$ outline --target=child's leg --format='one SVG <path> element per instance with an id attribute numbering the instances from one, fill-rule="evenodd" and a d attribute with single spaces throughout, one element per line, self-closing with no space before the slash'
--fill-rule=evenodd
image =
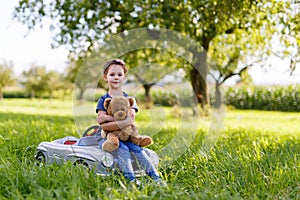
<path id="1" fill-rule="evenodd" d="M 117 154 L 119 163 L 118 164 L 121 171 L 122 171 L 125 178 L 131 181 L 135 179 L 135 178 L 131 162 L 131 155 L 129 149 L 123 142 L 119 142 L 119 148 L 115 151 Z M 101 140 L 99 144 L 100 148 L 102 147 L 102 143 L 106 140 L 104 139 L 105 140 Z"/>
<path id="2" fill-rule="evenodd" d="M 119 147 L 116 151 L 118 156 L 119 164 L 118 162 L 120 170 L 123 172 L 124 177 L 131 181 L 135 179 L 134 173 L 131 161 L 131 155 L 128 147 L 122 142 L 120 142 Z"/>
<path id="3" fill-rule="evenodd" d="M 138 161 L 141 166 L 145 171 L 151 178 L 156 179 L 160 178 L 159 174 L 157 170 L 149 157 L 143 149 L 143 148 L 139 146 L 132 143 L 133 142 L 128 141 L 123 143 L 128 147 L 131 152 L 135 152 L 134 153 Z"/>

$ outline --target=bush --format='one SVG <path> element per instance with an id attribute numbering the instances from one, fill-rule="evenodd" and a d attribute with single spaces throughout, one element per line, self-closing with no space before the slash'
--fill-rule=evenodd
<path id="1" fill-rule="evenodd" d="M 296 103 L 300 101 L 299 91 L 300 93 L 300 85 L 290 85 L 286 87 L 282 86 L 264 86 L 244 87 L 236 89 L 231 87 L 225 93 L 226 104 L 233 106 L 238 109 L 250 109 L 262 110 L 285 111 L 300 111 L 300 104 Z"/>
<path id="2" fill-rule="evenodd" d="M 25 91 L 21 90 L 13 90 L 11 91 L 4 91 L 3 93 L 3 97 L 6 98 L 26 98 L 30 97 Z"/>
<path id="3" fill-rule="evenodd" d="M 151 96 L 153 103 L 154 104 L 169 107 L 171 107 L 175 105 L 179 105 L 179 104 L 184 107 L 188 107 L 192 105 L 193 101 L 191 95 L 187 94 L 187 91 L 182 90 L 174 92 L 167 92 L 159 90 L 157 90 L 151 92 Z M 145 94 L 143 93 L 134 94 L 137 101 L 139 104 L 145 102 Z"/>

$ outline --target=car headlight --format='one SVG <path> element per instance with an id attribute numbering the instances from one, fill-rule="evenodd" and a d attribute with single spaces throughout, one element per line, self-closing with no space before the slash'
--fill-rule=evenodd
<path id="1" fill-rule="evenodd" d="M 103 166 L 107 167 L 111 167 L 113 164 L 114 160 L 112 155 L 108 153 L 104 153 L 101 158 L 101 163 L 102 161 Z"/>

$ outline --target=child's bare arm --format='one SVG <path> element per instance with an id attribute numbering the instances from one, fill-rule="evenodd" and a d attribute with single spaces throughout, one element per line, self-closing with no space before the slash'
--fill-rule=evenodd
<path id="1" fill-rule="evenodd" d="M 114 120 L 115 119 L 111 116 L 107 118 L 108 120 L 103 122 L 101 121 L 106 117 L 100 115 L 98 122 L 102 122 L 102 123 L 99 123 L 101 127 L 104 131 L 110 131 L 119 130 L 125 127 L 132 125 L 134 120 L 134 116 L 133 115 L 128 113 L 129 114 L 127 118 L 125 120 L 119 121 L 114 121 Z M 99 116 L 99 112 L 100 112 L 99 110 L 98 114 Z M 112 120 L 109 119 L 113 119 L 113 120 Z"/>
<path id="2" fill-rule="evenodd" d="M 100 125 L 106 122 L 110 122 L 115 120 L 114 119 L 113 117 L 109 115 L 104 111 L 99 110 L 98 112 L 97 119 L 97 120 Z"/>

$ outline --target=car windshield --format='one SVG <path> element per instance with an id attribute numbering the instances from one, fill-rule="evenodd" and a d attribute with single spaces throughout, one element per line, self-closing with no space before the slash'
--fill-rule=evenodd
<path id="1" fill-rule="evenodd" d="M 99 142 L 97 137 L 93 136 L 88 136 L 81 138 L 78 142 L 78 146 L 97 146 Z"/>

